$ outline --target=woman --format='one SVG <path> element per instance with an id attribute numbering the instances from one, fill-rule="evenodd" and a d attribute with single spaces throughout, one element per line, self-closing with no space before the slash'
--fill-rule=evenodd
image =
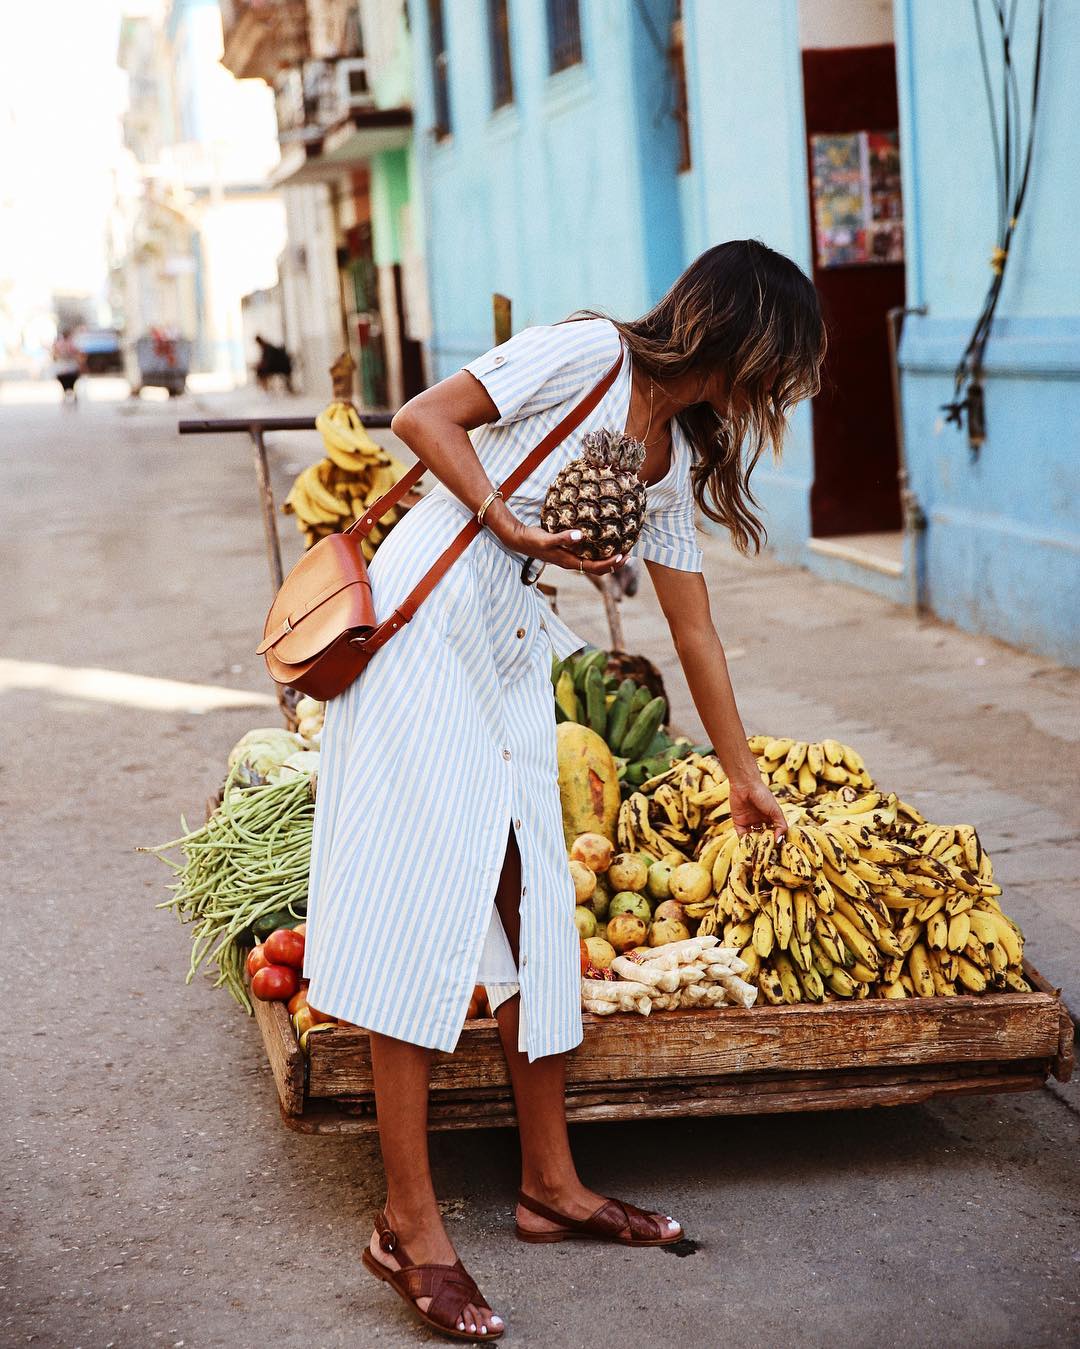
<path id="1" fill-rule="evenodd" d="M 471 515 L 481 511 L 483 530 L 408 623 L 327 708 L 313 846 L 306 965 L 311 1005 L 369 1029 L 387 1199 L 363 1261 L 435 1328 L 460 1339 L 496 1338 L 504 1327 L 461 1265 L 440 1220 L 428 1165 L 427 1112 L 429 1050 L 454 1050 L 474 984 L 485 983 L 513 1083 L 523 1154 L 516 1234 L 533 1242 L 585 1235 L 629 1245 L 668 1245 L 683 1234 L 677 1221 L 591 1192 L 576 1175 L 564 1115 L 565 1054 L 581 1041 L 579 954 L 558 793 L 550 662 L 585 645 L 537 596 L 528 559 L 597 576 L 625 560 L 584 561 L 576 531 L 549 534 L 539 527 L 539 506 L 555 473 L 578 453 L 582 434 L 605 425 L 645 442 L 646 523 L 635 550 L 646 562 L 700 717 L 731 782 L 731 811 L 738 830 L 786 827 L 781 810 L 761 779 L 746 740 L 710 611 L 694 529 L 694 506 L 728 528 L 739 551 L 759 550 L 764 537 L 749 487 L 750 472 L 769 442 L 779 451 L 788 412 L 817 389 L 825 339 L 815 289 L 793 262 L 753 240 L 719 244 L 694 262 L 650 313 L 636 322 L 618 323 L 591 313 L 551 326 L 529 328 L 404 405 L 392 427 L 440 481 L 382 543 L 370 570 L 376 614 L 390 613 Z M 622 365 L 599 405 L 506 502 L 491 494 L 498 484 L 611 368 L 623 353 Z"/>

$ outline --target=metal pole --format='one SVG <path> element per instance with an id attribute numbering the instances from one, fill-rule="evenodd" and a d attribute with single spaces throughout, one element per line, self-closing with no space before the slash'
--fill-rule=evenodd
<path id="1" fill-rule="evenodd" d="M 910 566 L 909 588 L 910 606 L 916 615 L 921 614 L 925 609 L 923 584 L 924 544 L 926 517 L 914 492 L 910 486 L 904 432 L 898 352 L 900 331 L 903 317 L 908 313 L 927 314 L 926 305 L 910 308 L 898 306 L 888 309 L 886 319 L 898 460 L 898 480 L 902 506 L 904 534 L 909 546 Z"/>
<path id="2" fill-rule="evenodd" d="M 255 467 L 259 490 L 268 560 L 274 585 L 275 594 L 281 588 L 283 581 L 283 571 L 273 493 L 270 477 L 262 426 L 257 424 L 251 430 L 255 454 Z"/>

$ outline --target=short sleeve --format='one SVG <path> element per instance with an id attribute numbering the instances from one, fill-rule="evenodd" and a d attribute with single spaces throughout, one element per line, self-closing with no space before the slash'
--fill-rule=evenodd
<path id="1" fill-rule="evenodd" d="M 697 541 L 696 504 L 691 490 L 690 463 L 692 452 L 689 445 L 680 434 L 676 441 L 680 444 L 679 459 L 674 471 L 674 483 L 669 487 L 665 484 L 659 485 L 655 495 L 657 503 L 648 502 L 643 527 L 634 551 L 640 558 L 678 570 L 700 573 L 703 569 L 703 550 Z"/>
<path id="2" fill-rule="evenodd" d="M 602 318 L 526 328 L 463 367 L 483 385 L 501 415 L 493 425 L 504 426 L 565 402 L 598 381 L 619 354 L 620 338 L 613 325 Z"/>

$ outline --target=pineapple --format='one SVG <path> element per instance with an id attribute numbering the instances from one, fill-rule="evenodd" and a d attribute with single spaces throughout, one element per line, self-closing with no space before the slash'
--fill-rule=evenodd
<path id="1" fill-rule="evenodd" d="M 646 488 L 637 475 L 645 457 L 645 444 L 616 431 L 602 429 L 583 436 L 581 456 L 568 463 L 557 475 L 548 490 L 541 512 L 541 522 L 544 529 L 553 533 L 569 529 L 580 529 L 584 536 L 580 555 L 589 560 L 607 559 L 618 553 L 627 554 L 640 533 L 645 514 Z"/>

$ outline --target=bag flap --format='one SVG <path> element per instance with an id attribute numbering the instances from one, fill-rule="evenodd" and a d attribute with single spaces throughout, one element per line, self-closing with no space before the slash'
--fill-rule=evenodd
<path id="1" fill-rule="evenodd" d="M 334 533 L 323 539 L 301 557 L 285 579 L 269 611 L 264 628 L 264 639 L 257 651 L 262 655 L 271 645 L 277 658 L 290 663 L 299 663 L 312 658 L 343 633 L 351 629 L 368 629 L 376 625 L 369 582 L 359 540 Z"/>
<path id="2" fill-rule="evenodd" d="M 354 629 L 368 630 L 375 625 L 371 610 L 370 589 L 366 580 L 351 583 L 334 594 L 295 626 L 292 631 L 273 644 L 274 655 L 288 664 L 298 664 L 313 658 L 344 633 Z"/>

